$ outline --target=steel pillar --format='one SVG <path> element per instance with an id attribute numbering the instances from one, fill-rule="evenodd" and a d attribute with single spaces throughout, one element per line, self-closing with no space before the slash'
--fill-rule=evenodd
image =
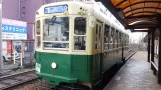
<path id="1" fill-rule="evenodd" d="M 148 32 L 148 48 L 147 46 L 148 52 L 148 62 L 150 62 L 150 32 Z"/>
<path id="2" fill-rule="evenodd" d="M 158 83 L 161 83 L 161 27 L 159 30 L 159 52 L 158 65 Z"/>
<path id="3" fill-rule="evenodd" d="M 154 62 L 154 38 L 155 30 L 152 30 L 151 35 L 151 62 Z M 154 68 L 152 64 L 151 63 L 151 68 L 153 71 Z"/>
<path id="4" fill-rule="evenodd" d="M 2 70 L 3 66 L 2 51 L 2 0 L 0 0 L 0 70 Z"/>
<path id="5" fill-rule="evenodd" d="M 157 18 L 158 24 L 157 24 L 159 31 L 159 51 L 157 52 L 159 52 L 158 65 L 158 83 L 161 84 L 161 25 L 160 27 L 161 23 L 161 14 L 159 14 L 158 16 L 157 14 Z"/>

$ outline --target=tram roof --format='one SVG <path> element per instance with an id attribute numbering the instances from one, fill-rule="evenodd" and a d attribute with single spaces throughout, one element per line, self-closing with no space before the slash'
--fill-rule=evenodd
<path id="1" fill-rule="evenodd" d="M 96 0 L 102 2 L 103 5 L 104 3 L 104 6 L 110 10 L 113 15 L 115 15 L 116 18 L 124 25 L 126 29 L 131 29 L 133 31 L 135 29 L 148 28 L 152 28 L 156 27 L 157 21 L 156 19 L 157 15 L 161 14 L 161 0 Z"/>

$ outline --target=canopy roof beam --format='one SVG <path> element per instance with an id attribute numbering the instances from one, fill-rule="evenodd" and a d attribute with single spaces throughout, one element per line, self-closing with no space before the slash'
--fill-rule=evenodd
<path id="1" fill-rule="evenodd" d="M 131 16 L 125 17 L 125 21 L 126 19 L 130 19 L 143 18 L 155 18 L 157 16 L 155 15 L 141 15 L 137 16 Z"/>
<path id="2" fill-rule="evenodd" d="M 115 7 L 112 3 L 111 0 L 96 0 L 102 2 L 103 5 L 112 13 L 121 24 L 125 27 L 127 27 L 127 25 L 124 21 L 119 15 L 117 11 L 119 10 L 116 8 Z"/>

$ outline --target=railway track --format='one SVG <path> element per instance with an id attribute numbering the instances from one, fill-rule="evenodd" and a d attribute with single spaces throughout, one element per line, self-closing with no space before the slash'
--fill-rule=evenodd
<path id="1" fill-rule="evenodd" d="M 38 80 L 38 79 L 35 74 L 35 70 L 29 70 L 31 71 L 27 71 L 22 73 L 12 75 L 8 75 L 6 76 L 0 77 L 0 90 L 11 90 L 16 87 L 22 85 L 23 85 L 30 82 L 37 80 Z"/>

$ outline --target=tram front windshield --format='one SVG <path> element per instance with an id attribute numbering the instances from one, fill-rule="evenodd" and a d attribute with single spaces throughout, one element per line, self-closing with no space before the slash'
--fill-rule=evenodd
<path id="1" fill-rule="evenodd" d="M 68 49 L 69 47 L 69 18 L 67 17 L 59 17 L 53 16 L 52 18 L 48 18 L 44 19 L 44 26 L 43 30 L 44 28 L 43 36 L 44 44 L 44 48 L 64 48 Z"/>

